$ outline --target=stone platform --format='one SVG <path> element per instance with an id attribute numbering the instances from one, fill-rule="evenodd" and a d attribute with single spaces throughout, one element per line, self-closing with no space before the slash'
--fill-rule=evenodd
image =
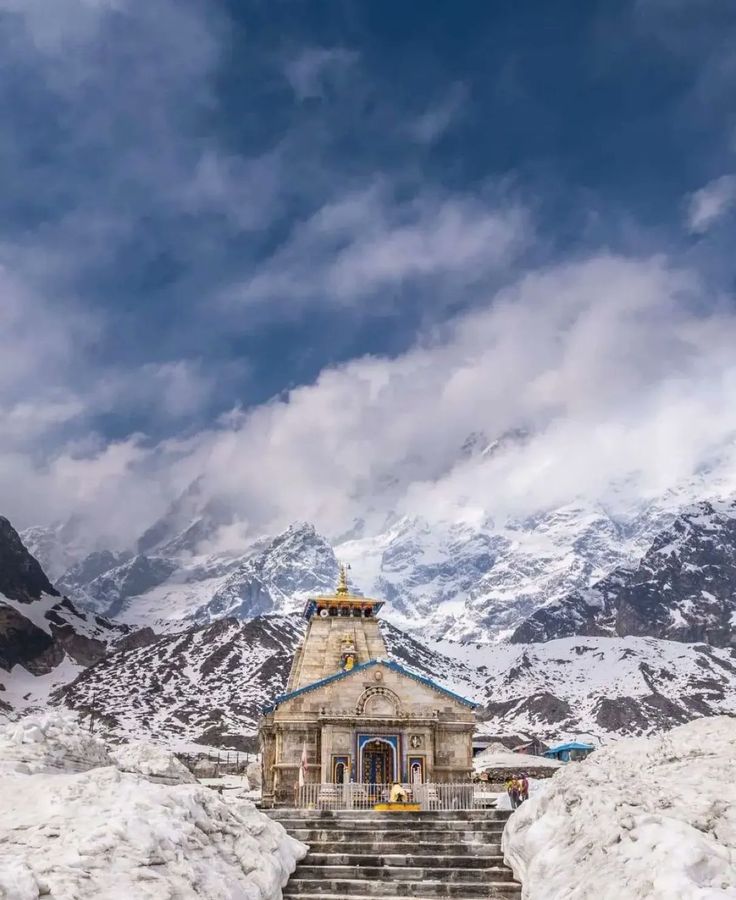
<path id="1" fill-rule="evenodd" d="M 278 809 L 267 812 L 275 820 L 281 822 L 289 833 L 310 846 L 310 851 L 297 868 L 283 892 L 284 900 L 367 900 L 371 898 L 429 900 L 440 898 L 471 900 L 478 898 L 521 898 L 521 887 L 503 861 L 500 847 L 501 837 L 509 812 L 497 810 L 473 810 L 430 812 L 319 811 L 295 809 Z"/>

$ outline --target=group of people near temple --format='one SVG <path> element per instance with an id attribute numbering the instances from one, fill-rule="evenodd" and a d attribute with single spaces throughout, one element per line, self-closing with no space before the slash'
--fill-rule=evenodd
<path id="1" fill-rule="evenodd" d="M 506 788 L 510 801 L 512 810 L 518 808 L 529 796 L 529 782 L 526 773 L 519 775 L 512 775 L 506 782 Z"/>

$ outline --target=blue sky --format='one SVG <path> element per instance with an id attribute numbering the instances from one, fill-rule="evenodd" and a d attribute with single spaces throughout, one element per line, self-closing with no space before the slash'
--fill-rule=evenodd
<path id="1" fill-rule="evenodd" d="M 609 255 L 636 272 L 678 268 L 671 296 L 693 316 L 730 315 L 736 190 L 736 8 L 727 0 L 640 0 L 618 3 L 302 2 L 193 3 L 186 0 L 0 0 L 0 174 L 0 257 L 4 311 L 0 405 L 4 412 L 7 485 L 0 484 L 0 498 L 21 521 L 55 517 L 89 501 L 103 479 L 129 496 L 132 472 L 141 493 L 163 505 L 212 459 L 211 435 L 238 434 L 277 409 L 298 407 L 289 391 L 350 375 L 366 356 L 389 371 L 430 345 L 440 358 L 468 321 L 495 308 L 497 298 L 540 275 Z M 633 366 L 650 386 L 671 375 L 681 357 L 667 350 L 651 362 L 651 337 L 680 315 L 670 308 L 646 334 Z M 489 433 L 515 424 L 503 409 L 483 414 L 469 406 L 466 418 L 449 427 L 454 439 L 476 418 Z M 356 496 L 384 472 L 372 457 L 340 489 Z M 435 479 L 447 469 L 456 445 L 434 439 L 440 450 L 415 477 Z M 348 390 L 335 407 L 322 408 L 311 428 L 329 430 L 351 400 Z M 552 408 L 568 409 L 563 395 L 519 414 L 547 426 Z M 390 457 L 395 470 L 414 458 L 421 428 Z M 158 509 L 132 503 L 131 519 L 143 521 Z M 243 453 L 280 444 L 272 431 Z M 354 429 L 368 428 L 370 417 L 358 401 Z M 330 466 L 333 450 L 314 450 L 316 467 Z M 530 382 L 510 381 L 504 393 L 523 392 Z M 172 451 L 182 469 L 168 484 Z M 546 337 L 553 343 L 568 326 L 557 323 Z M 626 295 L 609 301 L 625 317 Z M 217 489 L 250 491 L 241 481 Z M 519 355 L 534 342 L 519 335 Z"/>

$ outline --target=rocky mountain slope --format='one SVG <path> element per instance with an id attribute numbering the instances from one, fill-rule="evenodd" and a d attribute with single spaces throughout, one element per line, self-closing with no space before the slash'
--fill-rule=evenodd
<path id="1" fill-rule="evenodd" d="M 386 615 L 403 630 L 463 640 L 502 640 L 540 607 L 561 600 L 577 588 L 589 586 L 622 563 L 633 563 L 652 541 L 658 523 L 672 521 L 661 509 L 642 516 L 628 530 L 604 510 L 577 505 L 544 513 L 523 522 L 509 521 L 501 527 L 489 519 L 466 522 L 433 523 L 418 517 L 399 519 L 378 536 L 356 538 L 333 545 L 309 523 L 295 523 L 279 535 L 260 537 L 238 549 L 207 552 L 209 545 L 189 541 L 193 534 L 212 533 L 211 522 L 205 530 L 200 518 L 174 537 L 162 521 L 155 532 L 166 534 L 167 542 L 153 546 L 150 538 L 139 541 L 148 551 L 94 551 L 69 568 L 57 581 L 57 587 L 94 612 L 120 619 L 135 627 L 150 625 L 165 632 L 231 615 L 245 620 L 258 615 L 288 613 L 299 607 L 307 595 L 331 589 L 335 582 L 338 558 L 351 566 L 351 583 L 364 593 L 388 600 Z"/>
<path id="2" fill-rule="evenodd" d="M 245 623 L 230 617 L 180 633 L 157 636 L 150 632 L 138 632 L 99 662 L 79 674 L 73 682 L 57 690 L 52 700 L 78 710 L 83 715 L 95 715 L 100 727 L 114 736 L 130 738 L 143 732 L 168 745 L 183 748 L 192 744 L 212 744 L 243 749 L 252 748 L 261 708 L 285 690 L 293 655 L 305 632 L 307 623 L 298 615 L 258 617 Z M 483 679 L 471 666 L 431 650 L 386 622 L 381 624 L 392 657 L 456 690 L 481 696 Z"/>
<path id="3" fill-rule="evenodd" d="M 443 640 L 426 645 L 384 622 L 383 629 L 392 658 L 479 703 L 480 730 L 491 735 L 536 735 L 546 740 L 587 736 L 604 742 L 625 734 L 647 734 L 705 715 L 736 714 L 736 656 L 730 650 L 645 638 L 568 638 L 531 646 L 506 644 L 463 645 Z M 96 717 L 99 728 L 114 737 L 129 738 L 143 733 L 167 745 L 183 750 L 195 743 L 251 750 L 261 708 L 284 690 L 293 653 L 304 632 L 304 623 L 295 616 L 273 616 L 244 622 L 226 619 L 176 635 L 152 636 L 141 646 L 117 650 L 56 692 L 52 700 Z"/>
<path id="4" fill-rule="evenodd" d="M 102 729 L 115 736 L 128 737 L 144 734 L 167 745 L 183 749 L 194 743 L 232 746 L 241 749 L 253 749 L 251 738 L 255 732 L 261 708 L 284 689 L 292 654 L 304 632 L 303 623 L 295 617 L 257 618 L 246 623 L 230 618 L 180 633 L 160 636 L 148 632 L 138 646 L 123 646 L 79 674 L 76 679 L 56 692 L 54 701 L 78 710 L 82 715 L 95 715 Z"/>
<path id="5" fill-rule="evenodd" d="M 602 511 L 579 506 L 550 512 L 502 532 L 484 520 L 431 528 L 419 519 L 396 520 L 380 538 L 352 537 L 335 548 L 309 524 L 299 522 L 279 536 L 255 539 L 240 556 L 213 545 L 187 544 L 187 535 L 219 533 L 214 513 L 195 530 L 160 526 L 131 552 L 89 555 L 59 579 L 75 602 L 63 601 L 35 566 L 25 561 L 30 580 L 22 582 L 32 599 L 23 606 L 45 621 L 47 638 L 57 639 L 45 614 L 54 606 L 103 610 L 117 609 L 130 626 L 139 626 L 103 659 L 84 671 L 68 652 L 74 666 L 53 700 L 96 715 L 113 734 L 129 736 L 143 730 L 165 743 L 212 742 L 235 746 L 254 732 L 260 706 L 284 688 L 290 658 L 305 626 L 294 613 L 307 595 L 334 588 L 338 555 L 352 563 L 351 577 L 365 590 L 388 598 L 384 631 L 392 656 L 480 703 L 486 731 L 497 734 L 530 733 L 549 738 L 590 734 L 606 739 L 623 733 L 645 733 L 702 715 L 736 712 L 736 649 L 733 644 L 736 573 L 736 506 L 728 502 L 703 501 L 676 515 L 667 504 L 652 507 L 624 525 Z M 560 594 L 563 585 L 588 580 L 599 570 L 604 574 L 590 586 Z M 104 630 L 102 620 L 89 613 L 78 616 Z M 628 560 L 638 542 L 647 542 L 638 559 Z M 5 605 L 16 613 L 24 601 L 10 598 Z M 485 640 L 453 640 L 459 635 L 482 635 Z"/>
<path id="6" fill-rule="evenodd" d="M 736 655 L 732 650 L 648 638 L 628 637 L 624 638 L 578 637 L 531 645 L 505 644 L 494 647 L 492 653 L 476 650 L 465 657 L 466 664 L 478 663 L 487 676 L 484 682 L 483 730 L 497 734 L 520 732 L 554 740 L 567 737 L 594 736 L 604 741 L 623 735 L 652 733 L 705 715 L 736 714 Z"/>
<path id="7" fill-rule="evenodd" d="M 644 635 L 686 642 L 703 642 L 720 647 L 736 646 L 736 504 L 702 502 L 683 512 L 670 527 L 659 533 L 637 566 L 618 568 L 588 590 L 574 592 L 563 600 L 540 609 L 515 630 L 511 641 L 518 643 L 541 641 L 572 635 Z"/>
<path id="8" fill-rule="evenodd" d="M 7 519 L 0 517 L 0 708 L 18 707 L 48 693 L 56 678 L 61 681 L 67 680 L 75 671 L 100 659 L 106 651 L 107 644 L 124 635 L 127 629 L 81 609 L 52 586 L 39 564 L 26 549 L 18 534 Z"/>

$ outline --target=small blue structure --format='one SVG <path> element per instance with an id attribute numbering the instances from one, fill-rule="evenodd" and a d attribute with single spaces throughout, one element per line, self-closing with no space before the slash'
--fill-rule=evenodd
<path id="1" fill-rule="evenodd" d="M 551 748 L 543 753 L 544 757 L 558 760 L 563 762 L 576 761 L 584 759 L 595 749 L 594 745 L 574 741 L 561 744 Z"/>

